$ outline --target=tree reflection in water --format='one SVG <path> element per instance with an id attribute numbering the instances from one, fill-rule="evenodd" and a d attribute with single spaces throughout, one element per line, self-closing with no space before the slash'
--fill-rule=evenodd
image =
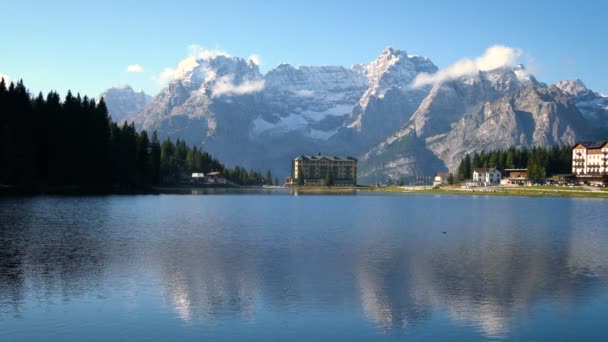
<path id="1" fill-rule="evenodd" d="M 340 197 L 236 196 L 188 196 L 12 199 L 0 202 L 0 315 L 19 316 L 32 305 L 57 305 L 61 302 L 74 302 L 91 295 L 110 296 L 128 289 L 120 283 L 130 283 L 130 289 L 155 286 L 180 319 L 189 324 L 204 324 L 233 317 L 252 322 L 265 313 L 360 313 L 383 331 L 403 331 L 444 314 L 455 324 L 472 327 L 487 337 L 508 336 L 516 319 L 529 316 L 536 303 L 547 301 L 573 308 L 608 290 L 608 233 L 601 224 L 608 218 L 601 202 L 584 200 L 508 198 L 504 199 L 373 196 Z"/>

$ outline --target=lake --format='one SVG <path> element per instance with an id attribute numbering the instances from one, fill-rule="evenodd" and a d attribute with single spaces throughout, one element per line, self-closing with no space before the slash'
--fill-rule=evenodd
<path id="1" fill-rule="evenodd" d="M 595 199 L 399 194 L 316 195 L 294 196 L 281 192 L 237 193 L 219 191 L 215 194 L 125 196 L 0 198 L 0 341 L 341 341 L 447 340 L 456 341 L 501 340 L 547 340 L 556 341 L 607 340 L 608 330 L 608 200 Z"/>

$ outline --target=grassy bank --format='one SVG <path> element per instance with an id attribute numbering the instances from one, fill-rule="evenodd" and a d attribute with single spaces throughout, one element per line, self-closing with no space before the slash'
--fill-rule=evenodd
<path id="1" fill-rule="evenodd" d="M 402 192 L 434 194 L 480 195 L 499 196 L 517 196 L 548 197 L 569 197 L 592 198 L 608 198 L 608 191 L 601 189 L 594 191 L 584 188 L 570 188 L 545 186 L 539 187 L 494 187 L 474 189 L 463 189 L 455 187 L 446 187 L 437 189 L 406 187 L 396 187 L 373 188 L 369 191 L 394 192 Z"/>
<path id="2" fill-rule="evenodd" d="M 356 192 L 362 189 L 365 189 L 369 187 L 321 187 L 303 186 L 299 186 L 301 187 L 296 186 L 291 188 L 290 189 L 292 193 L 303 194 L 351 194 Z"/>
<path id="3" fill-rule="evenodd" d="M 295 195 L 318 194 L 352 195 L 358 193 L 406 193 L 429 194 L 475 195 L 498 196 L 561 197 L 594 198 L 608 198 L 608 189 L 604 188 L 560 187 L 552 186 L 522 187 L 495 187 L 468 189 L 463 189 L 457 186 L 447 186 L 438 189 L 429 187 L 411 186 L 395 186 L 381 187 L 360 185 L 352 187 L 313 187 L 307 186 L 287 188 L 281 187 L 241 187 L 229 185 L 165 185 L 142 189 L 138 188 L 105 187 L 95 186 L 23 187 L 0 185 L 0 195 L 21 195 L 27 196 L 44 194 L 77 195 L 124 194 L 192 193 L 199 191 L 203 193 L 214 193 L 234 190 L 243 192 L 260 191 L 288 191 Z"/>
<path id="4" fill-rule="evenodd" d="M 360 185 L 355 187 L 312 187 L 304 186 L 291 188 L 292 192 L 300 194 L 352 194 L 358 192 L 397 193 L 443 194 L 466 195 L 511 196 L 550 197 L 568 197 L 591 198 L 608 198 L 608 189 L 593 189 L 575 187 L 575 188 L 551 186 L 523 187 L 494 187 L 471 189 L 463 189 L 457 186 L 448 186 L 441 188 L 437 188 L 417 186 L 393 186 L 381 187 Z"/>

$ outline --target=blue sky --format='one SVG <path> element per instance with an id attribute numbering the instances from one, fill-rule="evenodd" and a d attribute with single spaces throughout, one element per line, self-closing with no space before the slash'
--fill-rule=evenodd
<path id="1" fill-rule="evenodd" d="M 320 65 L 345 65 L 368 62 L 376 58 L 385 47 L 393 46 L 409 53 L 427 56 L 442 69 L 464 57 L 475 58 L 491 45 L 500 44 L 523 50 L 520 61 L 527 65 L 541 81 L 552 83 L 558 80 L 580 78 L 591 88 L 602 93 L 608 93 L 606 58 L 608 54 L 608 26 L 605 22 L 608 5 L 606 1 L 567 2 L 563 1 L 388 1 L 232 1 L 178 1 L 151 3 L 140 1 L 52 1 L 46 2 L 0 0 L 4 30 L 0 42 L 0 73 L 15 79 L 22 78 L 33 92 L 55 89 L 63 93 L 68 89 L 95 97 L 104 89 L 117 84 L 129 84 L 154 95 L 162 86 L 154 79 L 166 68 L 173 68 L 188 55 L 188 45 L 197 44 L 208 49 L 219 49 L 244 59 L 252 54 L 260 55 L 262 72 L 281 63 Z M 140 64 L 144 72 L 132 73 L 126 71 L 128 65 Z"/>

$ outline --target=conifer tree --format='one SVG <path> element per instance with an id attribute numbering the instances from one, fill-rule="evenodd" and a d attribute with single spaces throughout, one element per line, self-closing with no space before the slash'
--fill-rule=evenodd
<path id="1" fill-rule="evenodd" d="M 331 187 L 333 185 L 334 181 L 333 175 L 331 171 L 332 170 L 328 170 L 327 175 L 326 173 L 326 177 L 324 181 L 324 182 L 326 186 Z"/>
<path id="2" fill-rule="evenodd" d="M 271 185 L 273 185 L 273 180 L 272 175 L 270 170 L 267 170 L 265 180 L 266 184 Z"/>

